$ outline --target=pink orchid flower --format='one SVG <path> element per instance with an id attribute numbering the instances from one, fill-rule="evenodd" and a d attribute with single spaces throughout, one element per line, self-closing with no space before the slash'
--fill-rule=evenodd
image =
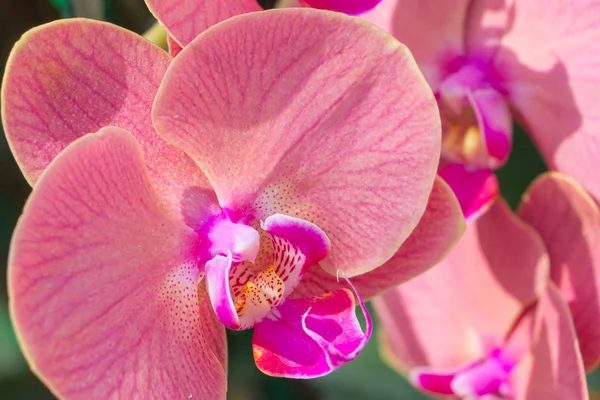
<path id="1" fill-rule="evenodd" d="M 600 214 L 595 202 L 572 180 L 556 172 L 541 177 L 531 186 L 519 211 L 522 219 L 512 214 L 501 198 L 480 219 L 469 224 L 463 238 L 444 261 L 429 271 L 376 299 L 375 306 L 383 326 L 383 357 L 403 373 L 407 373 L 416 387 L 429 393 L 464 399 L 587 399 L 584 365 L 592 369 L 600 358 L 599 268 L 597 248 L 587 247 L 600 236 Z"/>
<path id="2" fill-rule="evenodd" d="M 2 92 L 3 123 L 15 157 L 34 189 L 13 236 L 9 265 L 10 312 L 22 347 L 32 368 L 57 395 L 67 398 L 147 398 L 158 392 L 166 398 L 225 398 L 226 345 L 223 325 L 235 330 L 254 327 L 253 351 L 258 368 L 271 375 L 304 378 L 323 375 L 355 357 L 370 335 L 370 318 L 364 333 L 354 316 L 355 296 L 334 278 L 339 269 L 354 280 L 357 292 L 370 296 L 422 272 L 438 261 L 463 231 L 459 207 L 449 187 L 434 177 L 440 148 L 440 126 L 435 101 L 408 51 L 391 37 L 364 21 L 325 11 L 296 9 L 253 13 L 228 20 L 199 36 L 175 59 L 138 36 L 110 24 L 78 19 L 54 22 L 26 33 L 11 53 Z"/>
<path id="3" fill-rule="evenodd" d="M 599 169 L 600 127 L 596 113 L 600 99 L 595 83 L 595 73 L 600 65 L 595 56 L 600 38 L 599 2 L 594 0 L 573 3 L 567 0 L 554 1 L 550 3 L 527 0 L 469 0 L 447 1 L 425 0 L 384 0 L 377 7 L 361 16 L 388 31 L 410 49 L 437 98 L 443 123 L 443 144 L 440 174 L 455 190 L 467 218 L 476 218 L 489 206 L 498 193 L 498 186 L 493 171 L 505 163 L 511 150 L 513 118 L 526 127 L 549 167 L 574 177 L 597 201 L 600 197 L 600 181 L 596 178 Z"/>

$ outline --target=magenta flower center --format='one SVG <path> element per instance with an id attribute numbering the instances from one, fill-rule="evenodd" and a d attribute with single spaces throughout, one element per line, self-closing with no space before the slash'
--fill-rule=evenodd
<path id="1" fill-rule="evenodd" d="M 264 222 L 254 221 L 248 224 L 241 221 L 234 222 L 226 216 L 214 222 L 208 230 L 207 236 L 211 244 L 209 250 L 211 258 L 206 264 L 205 268 L 208 291 L 214 308 L 219 318 L 228 328 L 237 330 L 251 328 L 260 322 L 284 302 L 297 286 L 301 280 L 305 267 L 317 263 L 326 256 L 330 242 L 325 233 L 312 223 L 280 214 L 276 214 L 267 218 Z"/>

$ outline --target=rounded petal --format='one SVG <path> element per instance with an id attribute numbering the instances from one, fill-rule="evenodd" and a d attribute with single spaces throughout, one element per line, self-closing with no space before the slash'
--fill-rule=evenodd
<path id="1" fill-rule="evenodd" d="M 579 343 L 585 366 L 589 370 L 594 369 L 600 358 L 600 210 L 597 205 L 581 188 L 575 181 L 559 173 L 548 173 L 537 179 L 528 190 L 519 209 L 520 217 L 536 229 L 545 243 L 550 256 L 550 276 L 559 289 L 563 298 L 569 306 L 573 317 Z"/>
<path id="2" fill-rule="evenodd" d="M 500 346 L 524 308 L 534 303 L 546 285 L 548 269 L 548 259 L 541 241 L 532 229 L 512 214 L 503 200 L 499 199 L 490 210 L 475 222 L 470 223 L 458 244 L 442 262 L 430 270 L 376 299 L 375 305 L 386 332 L 388 342 L 400 364 L 410 367 L 423 366 L 438 368 L 448 368 L 472 361 L 486 355 L 494 348 Z M 444 329 L 444 335 L 439 334 L 440 329 Z"/>
<path id="3" fill-rule="evenodd" d="M 496 40 L 491 42 L 494 46 L 495 66 L 513 104 L 549 166 L 573 177 L 598 200 L 600 196 L 600 182 L 597 178 L 597 172 L 600 168 L 600 119 L 597 112 L 600 104 L 597 88 L 597 72 L 600 67 L 600 25 L 598 21 L 600 2 L 593 0 L 580 1 L 575 4 L 568 0 L 553 1 L 540 8 L 539 4 L 528 0 L 510 0 L 499 10 L 495 0 L 482 0 L 474 7 L 472 18 L 477 27 L 469 35 L 470 46 L 476 48 L 490 43 L 476 39 L 487 36 L 485 32 L 496 31 Z"/>
<path id="4" fill-rule="evenodd" d="M 432 88 L 436 90 L 441 80 L 448 71 L 453 58 L 460 56 L 464 53 L 464 27 L 468 8 L 471 2 L 467 0 L 443 1 L 397 0 L 383 0 L 376 8 L 360 16 L 374 23 L 393 35 L 410 49 L 415 59 Z"/>
<path id="5" fill-rule="evenodd" d="M 363 298 L 370 299 L 383 291 L 402 283 L 422 273 L 440 261 L 452 248 L 463 234 L 465 227 L 464 219 L 459 205 L 452 191 L 446 183 L 439 176 L 435 182 L 426 210 L 414 231 L 390 260 L 374 270 L 353 278 L 352 281 Z M 321 268 L 316 266 L 307 270 L 293 297 L 306 297 L 315 296 L 345 287 L 344 283 L 340 282 Z"/>
<path id="6" fill-rule="evenodd" d="M 109 125 L 118 126 L 131 132 L 141 145 L 152 181 L 157 192 L 169 208 L 178 214 L 189 214 L 185 208 L 189 197 L 194 197 L 195 202 L 214 203 L 214 196 L 203 174 L 185 154 L 167 144 L 154 130 L 150 115 L 153 99 L 171 59 L 169 55 L 140 36 L 111 24 L 83 19 L 69 19 L 50 23 L 28 31 L 14 47 L 7 65 L 2 88 L 2 111 L 3 125 L 12 150 L 28 181 L 33 185 L 54 157 L 75 139 Z"/>
<path id="7" fill-rule="evenodd" d="M 158 131 L 170 142 L 183 149 L 196 160 L 215 188 L 221 205 L 236 210 L 249 210 L 261 219 L 276 212 L 305 219 L 319 226 L 331 240 L 332 249 L 321 265 L 332 274 L 341 267 L 349 277 L 372 270 L 390 258 L 415 227 L 424 211 L 434 178 L 440 150 L 440 121 L 435 101 L 406 48 L 370 24 L 342 14 L 310 9 L 279 9 L 235 17 L 220 24 L 199 37 L 178 55 L 170 67 L 154 104 L 153 117 Z"/>
<path id="8" fill-rule="evenodd" d="M 226 387 L 223 326 L 216 328 L 209 304 L 199 304 L 197 298 L 198 270 L 195 251 L 196 235 L 165 208 L 151 187 L 139 145 L 130 134 L 117 128 L 105 128 L 98 133 L 78 139 L 59 155 L 42 176 L 26 205 L 13 237 L 9 262 L 9 293 L 12 318 L 22 347 L 32 368 L 59 397 L 74 399 L 147 398 L 159 393 L 169 398 L 189 398 L 223 399 Z"/>
<path id="9" fill-rule="evenodd" d="M 152 13 L 165 27 L 174 41 L 182 47 L 186 46 L 201 33 L 212 26 L 231 17 L 241 14 L 263 10 L 256 0 L 144 0 Z"/>
<path id="10" fill-rule="evenodd" d="M 578 348 L 574 329 L 567 305 L 563 301 L 560 294 L 554 285 L 550 283 L 543 293 L 537 305 L 535 325 L 530 352 L 524 357 L 511 374 L 511 382 L 515 400 L 541 399 L 556 400 L 587 400 L 588 396 L 583 363 Z"/>

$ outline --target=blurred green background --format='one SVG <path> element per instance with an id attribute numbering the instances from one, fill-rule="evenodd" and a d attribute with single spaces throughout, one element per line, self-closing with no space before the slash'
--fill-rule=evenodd
<path id="1" fill-rule="evenodd" d="M 348 400 L 361 399 L 378 400 L 397 399 L 416 400 L 428 398 L 413 389 L 405 380 L 390 369 L 379 358 L 376 334 L 360 356 L 353 362 L 326 377 L 308 381 L 271 378 L 260 373 L 254 365 L 251 348 L 251 332 L 229 332 L 229 381 L 228 398 L 232 400 L 310 399 L 321 400 Z M 6 280 L 6 262 L 11 234 L 30 190 L 14 161 L 3 134 L 0 137 L 0 266 L 2 270 L 0 286 L 0 399 L 8 400 L 17 399 L 55 399 L 29 370 L 21 354 L 10 323 L 7 307 Z M 77 16 L 84 16 L 107 20 L 134 31 L 142 33 L 155 23 L 142 0 L 0 0 L 0 65 L 2 72 L 8 55 L 13 44 L 27 29 L 55 19 Z M 499 173 L 503 193 L 513 208 L 517 205 L 526 187 L 545 167 L 538 154 L 522 130 L 518 129 L 515 136 L 514 150 L 508 163 Z M 590 387 L 600 391 L 600 372 L 589 378 Z M 258 1 L 265 7 L 272 7 L 273 0 Z"/>

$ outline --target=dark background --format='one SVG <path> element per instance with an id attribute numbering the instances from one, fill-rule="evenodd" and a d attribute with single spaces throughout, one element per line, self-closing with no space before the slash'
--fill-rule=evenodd
<path id="1" fill-rule="evenodd" d="M 251 348 L 251 331 L 229 333 L 229 379 L 228 398 L 232 400 L 306 399 L 323 400 L 379 400 L 396 399 L 417 400 L 427 398 L 411 388 L 407 382 L 379 360 L 376 333 L 361 355 L 353 362 L 326 377 L 308 381 L 271 378 L 260 373 L 254 365 Z M 6 262 L 11 234 L 30 190 L 14 161 L 2 132 L 0 132 L 0 209 L 0 307 L 0 398 L 7 400 L 17 399 L 38 400 L 55 399 L 29 370 L 21 354 L 9 320 L 7 305 L 6 282 Z M 79 13 L 68 0 L 0 0 L 0 67 L 2 72 L 11 47 L 26 30 L 37 25 L 60 18 L 78 16 L 91 16 Z M 521 130 L 517 129 L 514 145 L 514 150 L 508 163 L 499 173 L 503 193 L 513 207 L 517 205 L 528 183 L 545 168 L 535 149 Z M 93 15 L 141 33 L 155 23 L 142 0 L 105 0 L 99 15 Z M 600 389 L 600 376 L 594 376 L 590 386 Z M 265 7 L 272 7 L 273 0 L 258 1 Z"/>

